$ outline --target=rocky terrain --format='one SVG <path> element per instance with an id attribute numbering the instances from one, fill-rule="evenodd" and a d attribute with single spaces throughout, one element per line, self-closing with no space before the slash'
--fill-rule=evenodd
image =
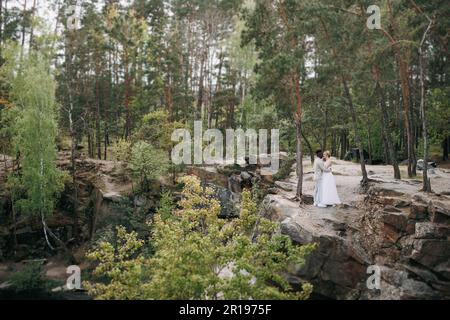
<path id="1" fill-rule="evenodd" d="M 314 284 L 314 298 L 323 299 L 448 299 L 450 295 L 450 170 L 438 168 L 429 170 L 434 194 L 424 194 L 421 190 L 420 176 L 415 179 L 393 180 L 392 166 L 367 166 L 371 181 L 367 189 L 361 191 L 360 184 L 361 176 L 359 164 L 334 159 L 333 167 L 339 193 L 343 204 L 337 207 L 317 208 L 312 205 L 312 196 L 314 187 L 312 167 L 309 161 L 304 162 L 305 173 L 304 184 L 304 204 L 293 201 L 297 179 L 294 169 L 288 179 L 273 182 L 271 177 L 260 177 L 254 169 L 246 168 L 237 172 L 223 172 L 222 168 L 193 168 L 188 172 L 198 176 L 205 181 L 228 188 L 232 199 L 237 199 L 244 186 L 262 182 L 269 194 L 264 198 L 260 213 L 280 223 L 282 232 L 299 244 L 318 243 L 318 248 L 307 260 L 305 266 L 295 268 L 287 275 L 292 283 L 296 285 L 306 280 Z M 369 289 L 366 282 L 373 272 L 368 273 L 368 266 L 376 266 L 380 273 L 380 289 Z M 402 177 L 407 176 L 406 168 L 402 167 Z"/>
<path id="2" fill-rule="evenodd" d="M 123 197 L 131 193 L 132 189 L 132 183 L 121 175 L 118 168 L 110 161 L 95 160 L 86 158 L 77 159 L 77 195 L 75 200 L 73 186 L 68 184 L 59 201 L 58 207 L 52 216 L 48 218 L 47 223 L 64 242 L 70 246 L 76 233 L 79 241 L 83 242 L 92 238 L 96 230 L 100 228 L 117 214 L 113 204 L 120 202 Z M 46 246 L 42 234 L 42 226 L 39 220 L 28 216 L 19 218 L 15 225 L 19 245 L 15 253 L 15 260 L 26 259 L 35 255 L 40 255 Z M 11 241 L 10 237 L 13 224 L 4 222 L 11 220 L 8 214 L 0 214 L 2 221 L 0 221 L 0 250 L 5 252 Z M 0 213 L 9 211 L 10 206 L 6 188 L 5 189 L 3 170 L 0 169 Z M 59 153 L 58 166 L 62 169 L 69 170 L 71 164 L 69 152 L 64 151 Z M 76 208 L 79 230 L 74 230 L 74 202 L 78 203 Z M 6 166 L 12 167 L 11 159 L 7 160 Z M 0 167 L 4 168 L 4 162 Z"/>
<path id="3" fill-rule="evenodd" d="M 277 191 L 265 197 L 263 213 L 280 222 L 282 231 L 299 244 L 315 242 L 319 244 L 318 248 L 308 259 L 306 265 L 291 272 L 290 281 L 296 283 L 306 280 L 314 284 L 316 297 L 336 299 L 448 299 L 450 295 L 450 222 L 450 172 L 436 168 L 431 176 L 432 185 L 435 194 L 429 195 L 420 192 L 421 183 L 417 180 L 408 180 L 396 181 L 392 179 L 391 167 L 385 166 L 368 166 L 371 182 L 367 193 L 363 193 L 359 186 L 360 174 L 358 165 L 337 160 L 333 167 L 339 191 L 343 204 L 337 207 L 317 208 L 308 203 L 300 205 L 293 201 L 296 177 L 294 173 L 285 181 L 276 182 Z M 378 266 L 381 273 L 381 283 L 380 290 L 369 290 L 365 282 L 371 274 L 367 274 L 367 268 L 372 265 Z M 312 195 L 314 186 L 310 164 L 306 163 L 305 192 Z"/>
<path id="4" fill-rule="evenodd" d="M 293 285 L 309 280 L 314 286 L 314 298 L 325 299 L 450 299 L 450 169 L 435 169 L 430 175 L 434 194 L 422 194 L 420 180 L 394 181 L 391 166 L 368 166 L 371 181 L 367 190 L 361 190 L 359 185 L 360 177 L 359 165 L 335 159 L 333 168 L 339 193 L 343 204 L 337 207 L 317 208 L 312 205 L 312 196 L 314 185 L 311 164 L 305 160 L 304 192 L 306 196 L 303 204 L 294 201 L 296 178 L 294 170 L 286 180 L 274 182 L 271 176 L 261 177 L 255 167 L 229 169 L 223 168 L 188 168 L 186 173 L 198 175 L 202 181 L 216 187 L 218 197 L 222 203 L 224 216 L 235 214 L 242 189 L 257 184 L 262 185 L 267 193 L 262 202 L 261 214 L 281 223 L 281 232 L 289 236 L 297 243 L 302 244 L 314 242 L 319 246 L 302 267 L 294 267 L 287 276 Z M 116 205 L 132 193 L 133 185 L 129 180 L 123 178 L 119 168 L 111 162 L 84 158 L 77 160 L 78 202 L 78 238 L 87 241 L 99 230 L 121 214 Z M 39 221 L 34 225 L 25 220 L 19 220 L 16 225 L 20 245 L 16 253 L 15 261 L 32 257 L 34 253 L 41 258 L 45 246 Z M 47 223 L 72 248 L 75 258 L 82 264 L 83 246 L 72 246 L 73 230 L 73 207 L 59 207 L 56 213 Z M 67 261 L 49 253 L 45 267 L 48 277 L 54 279 L 64 279 Z M 381 278 L 380 289 L 371 290 L 366 286 L 368 266 L 379 266 Z M 13 272 L 24 267 L 21 262 L 0 262 L 0 285 Z M 67 169 L 70 165 L 69 153 L 60 152 L 59 167 Z M 73 190 L 66 190 L 60 203 L 73 203 Z M 139 206 L 150 200 L 137 197 L 130 205 Z M 2 226 L 2 239 L 7 239 L 11 230 Z M 0 195 L 0 205 L 4 208 L 8 205 Z M 7 243 L 0 244 L 1 249 L 7 247 Z"/>

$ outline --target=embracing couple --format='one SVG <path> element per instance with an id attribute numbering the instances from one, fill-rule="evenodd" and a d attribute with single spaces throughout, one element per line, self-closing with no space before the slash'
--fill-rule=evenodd
<path id="1" fill-rule="evenodd" d="M 332 168 L 331 153 L 328 151 L 322 152 L 322 150 L 316 151 L 316 158 L 314 164 L 314 178 L 315 182 L 314 197 L 314 206 L 325 208 L 328 206 L 334 206 L 340 204 L 341 202 L 337 192 L 336 184 L 335 179 L 332 173 Z"/>

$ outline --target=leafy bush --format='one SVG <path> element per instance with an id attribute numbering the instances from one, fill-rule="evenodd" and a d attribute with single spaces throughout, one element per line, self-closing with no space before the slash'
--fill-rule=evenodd
<path id="1" fill-rule="evenodd" d="M 227 220 L 218 218 L 220 211 L 220 203 L 212 197 L 212 189 L 202 187 L 197 177 L 190 176 L 184 178 L 183 198 L 172 212 L 172 216 L 167 216 L 168 205 L 154 217 L 152 243 L 156 252 L 149 258 L 140 253 L 145 242 L 138 239 L 137 232 L 127 233 L 124 227 L 118 227 L 116 244 L 102 242 L 98 248 L 88 254 L 88 258 L 99 262 L 93 275 L 107 278 L 107 282 L 97 283 L 84 283 L 89 293 L 99 299 L 299 299 L 307 299 L 313 290 L 311 284 L 304 284 L 301 292 L 295 292 L 282 274 L 293 264 L 300 265 L 304 263 L 306 256 L 316 247 L 312 245 L 296 246 L 288 236 L 280 234 L 278 224 L 270 221 L 257 214 L 257 205 L 252 199 L 249 191 L 244 191 L 240 214 L 237 219 Z"/>
<path id="2" fill-rule="evenodd" d="M 12 288 L 17 292 L 46 292 L 50 291 L 52 287 L 57 285 L 56 281 L 49 280 L 45 275 L 45 273 L 42 264 L 38 262 L 32 262 L 27 264 L 26 264 L 24 268 L 13 275 L 11 279 Z"/>
<path id="3" fill-rule="evenodd" d="M 276 181 L 283 180 L 289 177 L 289 176 L 292 171 L 292 166 L 296 163 L 296 159 L 292 157 L 288 157 L 290 158 L 282 162 L 278 172 L 274 175 L 274 180 Z"/>
<path id="4" fill-rule="evenodd" d="M 128 141 L 124 139 L 119 139 L 119 140 L 115 142 L 112 146 L 112 152 L 116 161 L 125 164 L 130 160 L 131 152 L 131 143 Z"/>
<path id="5" fill-rule="evenodd" d="M 129 166 L 133 173 L 134 177 L 140 180 L 141 186 L 145 192 L 147 190 L 149 181 L 157 179 L 168 172 L 169 166 L 169 158 L 167 154 L 164 150 L 158 149 L 147 143 L 139 140 L 132 148 L 131 157 Z"/>
<path id="6" fill-rule="evenodd" d="M 234 174 L 240 174 L 244 169 L 244 168 L 237 164 L 231 164 L 233 165 L 229 165 L 222 167 L 218 167 L 217 169 L 218 173 L 223 174 L 227 176 L 230 176 Z"/>
<path id="7" fill-rule="evenodd" d="M 162 195 L 157 213 L 159 214 L 162 220 L 170 219 L 172 217 L 172 213 L 175 206 L 173 202 L 173 196 L 171 192 L 163 192 Z"/>

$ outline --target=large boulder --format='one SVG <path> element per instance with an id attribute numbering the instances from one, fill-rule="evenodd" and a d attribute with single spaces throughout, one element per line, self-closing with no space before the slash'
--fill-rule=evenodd
<path id="1" fill-rule="evenodd" d="M 406 233 L 408 225 L 408 220 L 406 215 L 401 212 L 397 212 L 381 211 L 382 220 L 384 225 L 384 234 L 387 241 L 392 243 L 396 243 L 400 237 L 401 237 Z"/>
<path id="2" fill-rule="evenodd" d="M 195 167 L 193 166 L 186 169 L 186 173 L 190 175 L 194 175 L 200 178 L 201 181 L 203 181 L 227 188 L 228 186 L 228 176 L 224 174 L 217 170 L 217 168 L 213 167 Z"/>
<path id="3" fill-rule="evenodd" d="M 228 186 L 229 190 L 234 193 L 241 193 L 242 191 L 242 179 L 240 174 L 232 174 L 229 179 Z"/>
<path id="4" fill-rule="evenodd" d="M 435 223 L 441 223 L 445 224 L 450 225 L 450 201 L 444 201 L 434 201 L 430 202 L 428 210 L 430 216 L 430 220 Z"/>
<path id="5" fill-rule="evenodd" d="M 414 182 L 382 181 L 372 185 L 366 197 L 362 213 L 357 207 L 341 206 L 335 208 L 321 209 L 291 201 L 286 195 L 292 193 L 290 185 L 282 182 L 276 184 L 278 194 L 269 194 L 264 201 L 266 217 L 281 222 L 281 232 L 300 244 L 317 243 L 317 249 L 307 257 L 305 265 L 295 268 L 288 279 L 294 284 L 306 281 L 314 284 L 314 297 L 340 299 L 443 299 L 450 298 L 450 224 L 448 220 L 450 205 L 449 197 L 417 193 L 417 186 Z M 366 284 L 368 276 L 367 267 L 371 265 L 379 265 L 381 269 L 381 290 L 369 290 Z"/>
<path id="6" fill-rule="evenodd" d="M 285 191 L 289 191 L 288 192 L 292 191 L 296 189 L 296 185 L 293 184 L 288 182 L 277 181 L 273 184 L 275 184 L 275 186 Z"/>
<path id="7" fill-rule="evenodd" d="M 380 285 L 380 290 L 372 291 L 369 292 L 369 299 L 392 300 L 426 299 L 436 299 L 440 297 L 428 284 L 413 278 L 409 272 L 385 266 L 380 266 L 380 273 L 381 278 Z"/>
<path id="8" fill-rule="evenodd" d="M 435 272 L 440 274 L 441 276 L 450 281 L 450 261 L 449 257 L 450 253 L 450 241 L 446 240 L 434 239 L 419 239 L 414 242 L 414 249 L 411 256 L 411 259 L 423 266 L 434 271 Z"/>
<path id="9" fill-rule="evenodd" d="M 429 199 L 428 199 L 421 195 L 417 194 L 413 196 L 412 201 L 410 208 L 410 213 L 409 218 L 415 220 L 424 220 L 428 217 L 429 209 Z"/>
<path id="10" fill-rule="evenodd" d="M 205 184 L 212 189 L 214 193 L 212 196 L 220 202 L 221 210 L 219 216 L 225 218 L 236 216 L 238 213 L 236 203 L 234 200 L 235 195 L 231 191 L 226 188 L 207 183 L 209 184 Z"/>
<path id="11" fill-rule="evenodd" d="M 417 162 L 417 170 L 421 170 L 420 171 L 424 170 L 425 161 L 423 159 L 419 159 Z M 437 166 L 436 162 L 428 162 L 428 170 L 430 170 L 432 168 L 436 168 Z"/>
<path id="12" fill-rule="evenodd" d="M 430 222 L 418 222 L 417 224 L 416 222 L 415 233 L 415 238 L 418 239 L 447 239 L 450 235 L 450 228 L 448 225 L 438 224 Z"/>
<path id="13" fill-rule="evenodd" d="M 289 200 L 280 195 L 267 195 L 262 206 L 266 209 L 261 214 L 273 220 L 280 221 L 282 234 L 288 235 L 295 243 L 302 244 L 316 243 L 318 248 L 308 256 L 303 266 L 298 266 L 292 271 L 294 279 L 311 282 L 314 286 L 314 295 L 330 298 L 341 299 L 357 298 L 360 293 L 359 287 L 366 277 L 367 266 L 370 261 L 363 249 L 357 246 L 352 239 L 352 227 L 348 226 L 344 218 L 349 216 L 351 211 L 346 212 L 347 208 L 335 208 L 323 209 L 315 208 L 313 213 L 307 210 L 305 206 L 299 207 L 298 203 Z"/>

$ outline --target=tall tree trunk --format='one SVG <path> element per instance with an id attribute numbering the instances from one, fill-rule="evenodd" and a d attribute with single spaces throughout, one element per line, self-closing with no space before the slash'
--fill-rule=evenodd
<path id="1" fill-rule="evenodd" d="M 296 123 L 296 168 L 298 179 L 297 187 L 296 192 L 296 198 L 301 202 L 302 202 L 303 173 L 303 164 L 302 160 L 303 160 L 302 138 L 302 124 L 301 119 L 297 119 L 295 125 Z"/>
<path id="2" fill-rule="evenodd" d="M 34 34 L 34 26 L 33 21 L 35 14 L 36 8 L 36 4 L 37 0 L 33 0 L 33 4 L 32 9 L 30 21 L 31 21 L 30 35 L 29 42 L 29 47 L 32 48 L 32 44 L 34 39 L 33 40 Z"/>
<path id="3" fill-rule="evenodd" d="M 350 91 L 346 80 L 344 76 L 342 76 L 342 80 L 344 88 L 344 92 L 347 99 L 348 105 L 349 106 L 352 120 L 352 124 L 354 128 L 355 141 L 359 149 L 360 162 L 362 174 L 362 179 L 361 184 L 364 188 L 368 183 L 368 176 L 365 163 L 363 147 L 361 139 L 359 134 L 357 117 Z"/>
<path id="4" fill-rule="evenodd" d="M 337 140 L 336 142 L 337 138 L 336 132 L 333 128 L 332 133 L 332 148 L 331 146 L 333 156 L 337 157 Z M 314 158 L 315 157 L 311 158 L 314 159 Z"/>
<path id="5" fill-rule="evenodd" d="M 390 122 L 389 116 L 386 104 L 385 96 L 382 88 L 378 80 L 376 83 L 376 88 L 379 99 L 379 103 L 382 113 L 383 121 L 385 125 L 383 132 L 388 150 L 387 149 L 388 156 L 393 166 L 394 172 L 394 179 L 401 179 L 401 175 L 397 159 L 397 156 L 392 142 L 392 138 Z"/>
<path id="6" fill-rule="evenodd" d="M 350 110 L 356 143 L 359 149 L 361 170 L 362 172 L 362 179 L 361 184 L 364 188 L 368 182 L 368 177 L 366 168 L 365 163 L 362 141 L 359 134 L 357 118 L 356 111 L 354 107 L 353 102 L 346 78 L 346 76 L 341 70 L 341 75 L 342 83 L 344 88 L 344 92 Z M 331 47 L 334 56 L 336 60 L 341 67 L 345 66 L 341 63 L 335 47 Z M 330 35 L 329 35 L 327 27 L 323 19 L 320 19 L 328 39 L 330 39 Z"/>
<path id="7" fill-rule="evenodd" d="M 75 132 L 74 128 L 73 113 L 73 106 L 71 94 L 68 87 L 69 95 L 69 125 L 71 141 L 71 150 L 72 182 L 74 190 L 73 201 L 73 235 L 76 240 L 78 237 L 78 187 L 76 179 L 77 169 L 76 163 L 77 141 Z"/>
<path id="8" fill-rule="evenodd" d="M 16 222 L 17 218 L 16 217 L 15 202 L 14 191 L 12 190 L 10 191 L 11 199 L 11 206 L 12 222 L 13 226 L 12 231 L 13 235 L 13 239 L 14 255 L 15 253 L 18 245 L 17 236 L 17 229 Z"/>
<path id="9" fill-rule="evenodd" d="M 214 96 L 221 92 L 222 88 L 222 81 L 221 81 L 223 65 L 224 60 L 224 56 L 222 52 L 220 52 L 219 56 L 219 60 L 217 82 Z M 208 128 L 210 128 L 212 127 L 212 123 L 213 110 L 210 110 L 208 117 Z M 216 99 L 212 99 L 213 103 L 215 100 Z M 217 123 L 215 125 L 217 128 Z"/>
<path id="10" fill-rule="evenodd" d="M 347 147 L 346 140 L 347 142 L 346 134 L 346 130 L 344 129 L 345 130 L 341 130 L 340 139 L 340 158 L 342 161 L 345 157 L 347 149 Z"/>
<path id="11" fill-rule="evenodd" d="M 229 124 L 228 128 L 235 128 L 235 99 L 232 99 L 230 106 L 230 111 Z M 236 83 L 234 80 L 233 85 L 233 95 L 235 94 L 236 90 Z"/>
<path id="12" fill-rule="evenodd" d="M 409 67 L 406 61 L 399 57 L 399 68 L 400 76 L 401 80 L 403 101 L 404 115 L 404 119 L 406 134 L 407 141 L 408 159 L 408 176 L 412 177 L 416 175 L 416 160 L 414 142 L 414 135 L 412 126 L 411 115 L 411 102 L 409 78 Z"/>
<path id="13" fill-rule="evenodd" d="M 384 130 L 381 130 L 381 138 L 383 141 L 383 163 L 386 164 L 390 165 L 392 164 L 391 157 L 390 158 L 388 152 L 388 147 L 387 138 Z M 381 123 L 384 123 L 383 118 L 382 116 L 381 121 Z"/>
<path id="14" fill-rule="evenodd" d="M 368 132 L 368 145 L 369 151 L 368 149 L 369 155 L 369 164 L 371 164 L 373 163 L 372 154 L 373 150 L 372 146 L 371 133 L 371 127 L 369 123 L 367 128 Z"/>
<path id="15" fill-rule="evenodd" d="M 21 35 L 21 44 L 20 61 L 24 60 L 23 59 L 24 48 L 25 42 L 25 23 L 26 9 L 27 1 L 24 1 L 22 14 L 23 14 L 22 26 Z"/>
<path id="16" fill-rule="evenodd" d="M 66 39 L 66 77 L 65 81 L 68 99 L 68 107 L 69 131 L 71 142 L 71 174 L 72 182 L 74 190 L 73 199 L 73 212 L 72 210 L 73 218 L 73 236 L 77 242 L 79 233 L 78 226 L 78 206 L 79 202 L 78 197 L 78 188 L 76 176 L 77 176 L 77 166 L 76 162 L 77 152 L 78 143 L 76 135 L 74 115 L 74 108 L 72 92 L 73 88 L 72 80 L 74 80 L 75 76 L 72 69 L 73 64 L 72 45 L 72 40 L 74 40 L 70 37 Z"/>
<path id="17" fill-rule="evenodd" d="M 431 28 L 433 21 L 427 17 L 429 24 L 424 34 L 423 35 L 422 40 L 419 46 L 419 59 L 420 81 L 420 89 L 421 93 L 420 102 L 420 110 L 422 118 L 422 124 L 424 156 L 423 175 L 423 192 L 431 192 L 431 182 L 428 176 L 428 152 L 429 154 L 428 145 L 428 136 L 426 115 L 425 106 L 425 93 L 424 58 L 423 47 L 426 40 L 427 35 Z"/>
<path id="18" fill-rule="evenodd" d="M 327 145 L 328 127 L 328 109 L 325 105 L 324 115 L 325 119 L 325 124 L 323 130 L 323 138 L 322 147 L 324 151 L 327 149 Z"/>
<path id="19" fill-rule="evenodd" d="M 131 80 L 129 72 L 128 50 L 126 46 L 124 49 L 124 69 L 125 84 L 124 82 L 125 90 L 124 105 L 126 113 L 125 135 L 125 139 L 129 138 L 131 127 L 131 115 L 130 108 L 131 86 Z"/>
<path id="20" fill-rule="evenodd" d="M 165 86 L 165 96 L 166 106 L 168 110 L 169 117 L 169 121 L 173 121 L 174 117 L 173 112 L 173 100 L 171 82 L 170 76 L 169 75 Z"/>
<path id="21" fill-rule="evenodd" d="M 443 155 L 443 161 L 447 161 L 449 159 L 450 143 L 450 137 L 446 137 L 443 141 L 442 143 Z"/>
<path id="22" fill-rule="evenodd" d="M 197 107 L 195 111 L 195 120 L 199 120 L 199 112 L 202 117 L 202 111 L 204 96 L 204 71 L 205 57 L 206 53 L 205 52 L 202 56 L 201 61 L 201 66 L 199 83 L 198 96 L 197 103 Z"/>
<path id="23" fill-rule="evenodd" d="M 104 87 L 104 91 L 106 91 L 106 93 L 104 93 L 105 100 L 106 102 L 106 98 L 108 102 L 107 105 L 105 102 L 104 112 L 104 160 L 107 160 L 107 151 L 109 143 L 109 134 L 110 110 L 112 110 L 113 97 L 112 82 L 112 72 L 111 67 L 112 69 L 111 58 L 111 53 L 108 54 L 109 58 L 109 75 L 107 84 Z"/>
<path id="24" fill-rule="evenodd" d="M 295 101 L 296 105 L 294 106 L 295 110 L 293 117 L 294 116 L 296 128 L 296 168 L 298 180 L 296 192 L 296 198 L 302 203 L 303 189 L 303 159 L 302 136 L 302 101 L 300 91 L 300 79 L 296 73 L 293 79 L 295 87 Z"/>
<path id="25" fill-rule="evenodd" d="M 291 100 L 293 116 L 296 127 L 296 167 L 298 182 L 296 192 L 296 197 L 302 204 L 303 188 L 303 161 L 302 138 L 302 101 L 300 89 L 300 77 L 296 70 L 291 79 Z M 295 50 L 298 46 L 298 42 L 292 30 L 292 25 L 288 22 L 287 14 L 284 2 L 279 2 L 279 13 L 287 32 L 290 36 L 289 42 L 291 50 Z"/>
<path id="26" fill-rule="evenodd" d="M 312 165 L 314 162 L 314 150 L 313 150 L 311 145 L 309 141 L 303 131 L 302 130 L 301 134 L 308 148 L 310 153 L 311 163 Z"/>
<path id="27" fill-rule="evenodd" d="M 402 55 L 402 51 L 399 46 L 399 42 L 394 33 L 397 28 L 395 19 L 393 15 L 391 0 L 387 1 L 390 20 L 393 34 L 391 34 L 382 28 L 380 29 L 389 40 L 394 49 L 395 58 L 396 58 L 398 66 L 398 70 L 400 78 L 402 98 L 403 108 L 403 118 L 405 127 L 406 141 L 405 147 L 406 146 L 408 161 L 408 177 L 413 178 L 416 174 L 416 169 L 417 163 L 414 142 L 414 136 L 411 117 L 411 91 L 409 79 L 409 67 L 406 54 Z"/>
<path id="28" fill-rule="evenodd" d="M 212 104 L 213 96 L 213 62 L 214 58 L 213 55 L 208 55 L 208 68 L 207 73 L 208 93 L 206 107 L 206 124 L 209 130 L 211 128 L 212 122 L 212 114 L 213 102 Z M 208 53 L 209 51 L 209 45 L 208 47 Z"/>
<path id="29" fill-rule="evenodd" d="M 93 158 L 92 143 L 92 139 L 91 130 L 89 127 L 87 136 L 88 140 L 88 153 L 90 158 Z"/>
<path id="30" fill-rule="evenodd" d="M 95 117 L 96 125 L 96 141 L 97 153 L 97 157 L 100 161 L 102 159 L 101 140 L 101 135 L 100 114 L 100 86 L 99 81 L 97 78 L 96 85 L 96 113 Z"/>
<path id="31" fill-rule="evenodd" d="M 373 67 L 372 72 L 373 77 L 376 83 L 376 91 L 378 96 L 379 104 L 381 109 L 382 121 L 385 125 L 384 130 L 382 130 L 382 136 L 384 147 L 384 153 L 385 163 L 393 165 L 394 173 L 394 178 L 400 180 L 401 176 L 397 158 L 396 147 L 393 142 L 392 133 L 392 129 L 390 119 L 386 102 L 386 96 L 382 87 L 380 83 L 380 70 L 379 66 L 375 64 Z M 383 30 L 384 34 L 388 37 L 392 45 L 392 38 L 387 32 Z M 370 41 L 368 45 L 370 55 L 372 52 L 372 47 Z M 389 1 L 389 10 L 391 10 L 391 5 Z M 392 106 L 397 105 L 393 101 Z M 401 95 L 397 94 L 395 95 L 399 97 Z"/>

